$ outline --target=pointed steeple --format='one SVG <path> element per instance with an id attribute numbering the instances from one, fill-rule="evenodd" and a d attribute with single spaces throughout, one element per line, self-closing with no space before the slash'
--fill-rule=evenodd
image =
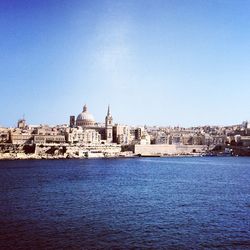
<path id="1" fill-rule="evenodd" d="M 108 105 L 107 116 L 106 114 L 105 123 L 105 129 L 106 139 L 108 143 L 111 143 L 113 140 L 113 119 L 111 115 L 110 109 L 110 105 Z"/>
<path id="2" fill-rule="evenodd" d="M 113 118 L 112 117 L 110 110 L 110 105 L 108 105 L 107 115 L 106 116 L 105 120 L 106 122 L 104 123 L 111 125 L 112 123 Z"/>
<path id="3" fill-rule="evenodd" d="M 108 105 L 107 117 L 108 116 L 110 116 L 110 105 Z"/>

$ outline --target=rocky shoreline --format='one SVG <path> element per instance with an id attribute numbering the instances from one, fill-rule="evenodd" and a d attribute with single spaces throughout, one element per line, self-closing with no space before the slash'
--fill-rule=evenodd
<path id="1" fill-rule="evenodd" d="M 249 151 L 237 148 L 232 148 L 226 153 L 222 150 L 215 150 L 205 151 L 201 146 L 200 150 L 197 146 L 194 151 L 192 147 L 182 146 L 173 150 L 173 147 L 161 145 L 160 146 L 154 145 L 145 147 L 139 147 L 140 150 L 137 150 L 138 146 L 123 146 L 115 144 L 103 145 L 86 145 L 52 144 L 54 145 L 49 144 L 33 145 L 35 144 L 25 145 L 0 144 L 0 160 L 43 160 L 72 159 L 108 158 L 142 157 L 198 157 L 205 156 L 209 157 L 214 156 L 249 156 Z M 168 147 L 168 150 L 167 150 L 163 147 Z"/>
<path id="2" fill-rule="evenodd" d="M 46 155 L 26 154 L 21 153 L 11 154 L 0 154 L 0 161 L 3 160 L 61 160 L 80 159 L 95 159 L 100 158 L 98 159 L 103 159 L 132 158 L 140 158 L 138 157 L 146 158 L 150 157 L 153 158 L 157 158 L 162 157 L 160 158 L 179 157 L 199 157 L 203 155 L 199 154 L 181 154 L 161 155 L 138 155 L 131 153 L 126 152 L 125 154 L 102 155 L 91 155 L 91 157 L 87 156 L 82 156 L 70 155 L 72 156 L 66 155 L 53 155 L 55 156 L 50 155 Z"/>
<path id="3" fill-rule="evenodd" d="M 42 154 L 44 155 L 36 154 L 14 153 L 0 153 L 0 160 L 51 160 L 56 159 L 54 160 L 63 159 L 82 159 L 101 158 L 118 158 L 133 157 L 137 157 L 131 152 L 121 152 L 120 154 L 114 153 L 115 154 L 96 153 L 86 154 L 80 155 L 72 154 L 56 155 L 52 155 L 46 154 L 48 155 Z"/>

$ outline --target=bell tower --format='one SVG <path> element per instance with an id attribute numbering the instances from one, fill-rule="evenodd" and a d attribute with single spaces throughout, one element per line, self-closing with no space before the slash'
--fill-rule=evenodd
<path id="1" fill-rule="evenodd" d="M 108 143 L 114 142 L 113 141 L 113 119 L 110 112 L 110 108 L 108 105 L 108 109 L 107 114 L 105 120 L 105 129 L 106 139 Z"/>

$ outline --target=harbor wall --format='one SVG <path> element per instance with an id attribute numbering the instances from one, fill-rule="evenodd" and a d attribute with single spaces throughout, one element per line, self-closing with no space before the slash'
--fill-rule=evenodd
<path id="1" fill-rule="evenodd" d="M 105 145 L 79 145 L 59 144 L 50 143 L 46 144 L 21 145 L 7 144 L 0 144 L 0 159 L 28 159 L 32 158 L 36 159 L 47 158 L 51 159 L 64 158 L 80 158 L 103 157 L 117 157 L 121 155 L 126 155 L 126 152 L 122 153 L 120 145 L 113 144 Z"/>
<path id="2" fill-rule="evenodd" d="M 135 145 L 134 148 L 134 153 L 138 155 L 145 156 L 167 155 L 187 154 L 203 153 L 206 150 L 207 146 L 201 145 L 176 145 L 162 144 L 156 145 L 158 144 L 153 144 L 149 145 Z"/>

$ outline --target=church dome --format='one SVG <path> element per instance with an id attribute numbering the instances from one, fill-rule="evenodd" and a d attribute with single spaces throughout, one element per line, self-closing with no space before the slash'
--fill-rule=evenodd
<path id="1" fill-rule="evenodd" d="M 84 120 L 95 121 L 93 115 L 89 113 L 85 112 L 80 113 L 77 117 L 77 120 Z"/>
<path id="2" fill-rule="evenodd" d="M 79 126 L 93 126 L 95 124 L 95 120 L 92 114 L 88 112 L 87 107 L 88 106 L 84 105 L 83 110 L 77 117 L 76 121 L 76 125 Z"/>

